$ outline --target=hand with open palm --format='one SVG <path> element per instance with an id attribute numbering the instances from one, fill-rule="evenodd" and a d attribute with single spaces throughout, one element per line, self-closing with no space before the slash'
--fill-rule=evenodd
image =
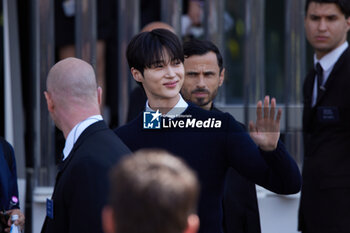
<path id="1" fill-rule="evenodd" d="M 262 107 L 262 101 L 258 101 L 257 106 L 257 119 L 255 124 L 252 122 L 249 123 L 249 127 L 250 135 L 253 140 L 263 151 L 268 151 L 276 150 L 280 134 L 280 122 L 282 111 L 281 109 L 278 109 L 276 118 L 276 99 L 274 98 L 271 99 L 271 108 L 270 105 L 270 97 L 265 95 L 264 104 Z"/>

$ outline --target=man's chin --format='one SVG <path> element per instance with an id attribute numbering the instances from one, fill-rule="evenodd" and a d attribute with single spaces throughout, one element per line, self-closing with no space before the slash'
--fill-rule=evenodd
<path id="1" fill-rule="evenodd" d="M 209 103 L 210 102 L 205 99 L 195 99 L 197 100 L 193 101 L 193 103 L 200 107 L 203 107 L 209 104 Z"/>

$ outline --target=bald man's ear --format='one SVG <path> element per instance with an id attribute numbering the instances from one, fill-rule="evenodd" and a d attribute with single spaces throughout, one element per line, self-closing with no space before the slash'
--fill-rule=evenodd
<path id="1" fill-rule="evenodd" d="M 195 233 L 199 230 L 200 220 L 199 222 L 199 217 L 197 215 L 193 214 L 190 214 L 192 215 L 188 216 L 187 221 L 187 227 L 184 232 L 185 233 Z"/>
<path id="2" fill-rule="evenodd" d="M 131 68 L 131 72 L 134 79 L 138 82 L 143 82 L 143 76 L 140 71 L 134 68 Z"/>
<path id="3" fill-rule="evenodd" d="M 103 91 L 101 87 L 100 86 L 97 88 L 97 91 L 98 103 L 100 107 L 102 103 L 102 95 Z"/>
<path id="4" fill-rule="evenodd" d="M 104 232 L 105 233 L 116 233 L 116 226 L 114 220 L 114 216 L 112 207 L 108 206 L 105 206 L 102 211 L 102 224 Z"/>
<path id="5" fill-rule="evenodd" d="M 53 112 L 54 108 L 54 104 L 52 100 L 51 96 L 46 90 L 44 93 L 46 99 L 48 111 L 51 112 Z"/>
<path id="6" fill-rule="evenodd" d="M 223 84 L 224 80 L 225 68 L 223 68 L 220 74 L 219 81 L 219 86 L 221 86 Z"/>

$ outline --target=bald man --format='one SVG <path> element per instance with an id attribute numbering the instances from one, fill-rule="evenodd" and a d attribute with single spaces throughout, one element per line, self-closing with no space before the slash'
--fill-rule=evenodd
<path id="1" fill-rule="evenodd" d="M 47 215 L 42 229 L 42 233 L 68 233 L 72 232 L 96 233 L 103 232 L 100 216 L 101 211 L 106 202 L 108 190 L 108 170 L 125 154 L 130 153 L 129 149 L 119 139 L 106 125 L 102 118 L 99 106 L 101 102 L 102 89 L 97 87 L 95 74 L 93 68 L 86 62 L 76 58 L 67 58 L 54 65 L 47 76 L 47 90 L 45 94 L 48 110 L 57 127 L 61 130 L 66 140 L 61 163 L 58 168 L 55 187 L 51 200 L 47 199 Z"/>

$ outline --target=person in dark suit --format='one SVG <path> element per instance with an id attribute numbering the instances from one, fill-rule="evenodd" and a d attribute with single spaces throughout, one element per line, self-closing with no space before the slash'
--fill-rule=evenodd
<path id="1" fill-rule="evenodd" d="M 52 67 L 47 78 L 47 90 L 45 94 L 48 110 L 57 127 L 63 132 L 66 141 L 63 153 L 63 160 L 59 166 L 54 191 L 51 200 L 47 200 L 47 215 L 42 229 L 42 233 L 83 232 L 89 232 L 93 233 L 102 232 L 100 213 L 107 200 L 108 186 L 108 170 L 125 154 L 131 153 L 121 141 L 106 125 L 100 114 L 100 108 L 102 89 L 97 86 L 95 74 L 93 68 L 86 62 L 76 58 L 68 58 L 59 62 Z"/>
<path id="2" fill-rule="evenodd" d="M 350 25 L 350 1 L 338 0 L 306 0 L 305 26 L 306 36 L 315 52 L 314 59 L 314 69 L 309 72 L 305 79 L 303 88 L 304 100 L 303 120 L 304 146 L 303 181 L 299 212 L 299 230 L 305 233 L 341 233 L 350 232 L 350 162 L 349 153 L 350 131 L 350 94 L 349 90 L 350 84 L 350 49 L 346 40 Z"/>
<path id="3" fill-rule="evenodd" d="M 197 172 L 201 186 L 201 194 L 199 202 L 198 214 L 201 222 L 199 232 L 203 233 L 222 232 L 222 199 L 225 175 L 228 167 L 233 167 L 240 173 L 260 185 L 280 194 L 289 194 L 299 192 L 301 183 L 301 179 L 298 167 L 279 140 L 279 123 L 281 115 L 281 110 L 276 111 L 276 100 L 272 98 L 270 107 L 270 99 L 266 96 L 263 106 L 262 101 L 258 101 L 257 122 L 250 124 L 251 135 L 258 144 L 254 143 L 250 137 L 237 121 L 229 114 L 204 110 L 190 103 L 185 102 L 179 92 L 184 80 L 184 69 L 183 64 L 184 58 L 182 46 L 177 36 L 168 30 L 164 29 L 156 29 L 149 32 L 144 32 L 137 35 L 130 42 L 127 49 L 127 57 L 129 66 L 134 79 L 142 84 L 148 98 L 146 105 L 147 111 L 129 123 L 115 130 L 116 133 L 133 152 L 142 148 L 159 148 L 164 149 L 181 157 Z"/>
<path id="4" fill-rule="evenodd" d="M 140 150 L 129 156 L 127 156 L 113 168 L 110 178 L 110 182 L 111 190 L 109 196 L 109 202 L 103 211 L 102 216 L 105 233 L 196 233 L 199 227 L 199 219 L 196 214 L 197 204 L 199 193 L 199 185 L 198 180 L 193 170 L 181 159 L 163 150 L 145 150 Z"/>
<path id="5" fill-rule="evenodd" d="M 204 40 L 193 39 L 188 41 L 184 42 L 183 46 L 185 61 L 184 59 L 185 76 L 184 83 L 181 90 L 181 93 L 185 100 L 193 103 L 204 109 L 211 111 L 215 111 L 222 112 L 214 106 L 213 101 L 217 94 L 219 87 L 223 84 L 225 69 L 223 65 L 223 60 L 219 50 L 212 42 Z M 224 231 L 231 233 L 256 233 L 261 232 L 259 212 L 257 200 L 255 184 L 243 177 L 233 168 L 229 168 L 226 177 L 223 204 L 224 213 L 223 217 L 224 221 Z M 242 124 L 245 129 L 246 127 Z"/>
<path id="6" fill-rule="evenodd" d="M 0 232 L 9 232 L 11 224 L 11 215 L 18 215 L 19 218 L 14 223 L 22 228 L 24 227 L 25 219 L 24 214 L 19 210 L 18 193 L 17 175 L 16 166 L 16 162 L 13 148 L 4 138 L 0 137 Z"/>

